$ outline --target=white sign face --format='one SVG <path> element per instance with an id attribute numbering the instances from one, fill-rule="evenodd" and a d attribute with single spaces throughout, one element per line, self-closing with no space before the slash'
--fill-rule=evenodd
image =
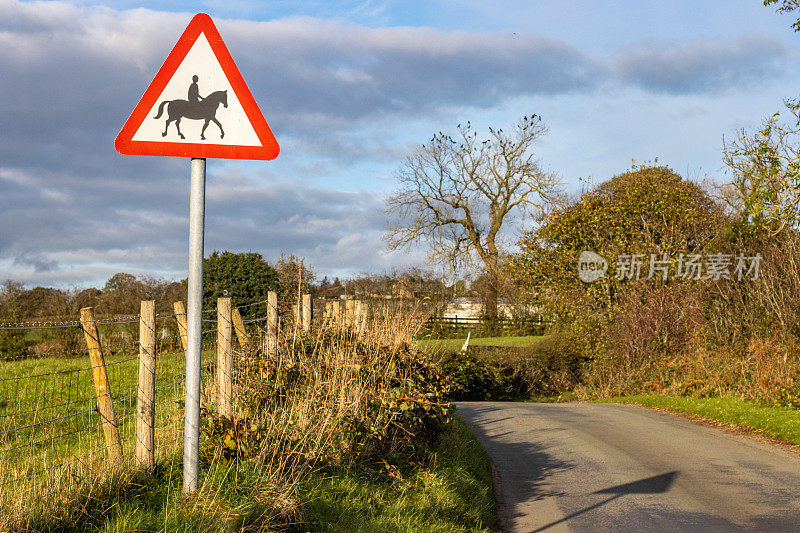
<path id="1" fill-rule="evenodd" d="M 152 81 L 114 141 L 115 148 L 122 154 L 131 155 L 266 160 L 277 158 L 280 147 L 209 15 L 200 13 L 193 18 Z"/>
<path id="2" fill-rule="evenodd" d="M 133 137 L 133 141 L 148 141 L 246 146 L 262 146 L 258 137 L 211 47 L 205 34 L 201 33 L 160 95 Z"/>

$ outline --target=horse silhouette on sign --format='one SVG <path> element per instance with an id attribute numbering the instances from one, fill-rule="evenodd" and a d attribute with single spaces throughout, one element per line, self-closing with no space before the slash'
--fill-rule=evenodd
<path id="1" fill-rule="evenodd" d="M 201 133 L 201 139 L 206 140 L 204 134 L 210 122 L 214 122 L 219 128 L 221 133 L 220 138 L 224 138 L 224 131 L 222 126 L 215 116 L 218 107 L 220 103 L 226 108 L 228 107 L 227 98 L 227 91 L 216 91 L 201 100 L 197 102 L 191 102 L 187 100 L 165 100 L 159 105 L 158 114 L 152 118 L 157 119 L 161 118 L 165 106 L 167 106 L 167 118 L 164 132 L 162 133 L 162 137 L 166 137 L 168 129 L 170 123 L 174 121 L 176 126 L 177 131 L 181 139 L 186 139 L 180 130 L 180 122 L 182 118 L 205 121 Z"/>

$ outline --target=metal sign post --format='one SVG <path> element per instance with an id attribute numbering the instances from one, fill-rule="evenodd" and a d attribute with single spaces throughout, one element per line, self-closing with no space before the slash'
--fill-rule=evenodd
<path id="1" fill-rule="evenodd" d="M 184 492 L 196 492 L 198 487 L 199 444 L 202 337 L 204 232 L 206 164 L 205 158 L 191 158 L 191 168 L 189 232 L 189 249 L 186 369 L 185 396 L 184 463 Z"/>

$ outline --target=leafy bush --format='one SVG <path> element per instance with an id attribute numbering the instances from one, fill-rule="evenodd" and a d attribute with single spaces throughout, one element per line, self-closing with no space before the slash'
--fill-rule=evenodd
<path id="1" fill-rule="evenodd" d="M 703 312 L 703 302 L 697 290 L 687 284 L 675 284 L 656 287 L 643 286 L 622 295 L 611 313 L 608 322 L 597 333 L 597 345 L 604 348 L 594 356 L 586 373 L 586 383 L 605 395 L 615 395 L 628 385 L 645 382 L 652 367 L 662 366 L 669 357 L 685 354 L 693 350 L 698 336 L 702 335 L 706 322 Z"/>
<path id="2" fill-rule="evenodd" d="M 514 399 L 518 396 L 522 396 L 521 391 L 515 391 L 515 386 L 506 374 L 499 363 L 476 358 L 474 351 L 449 353 L 441 362 L 442 367 L 449 383 L 449 399 L 466 401 Z"/>
<path id="3" fill-rule="evenodd" d="M 18 330 L 2 330 L 0 333 L 0 360 L 11 360 L 24 358 L 27 354 L 27 345 L 25 341 L 25 335 L 24 331 Z"/>
<path id="4" fill-rule="evenodd" d="M 467 351 L 445 354 L 440 361 L 443 373 L 447 376 L 450 400 L 520 400 L 542 395 L 556 395 L 569 391 L 578 384 L 580 376 L 580 359 L 566 350 L 564 346 L 546 340 L 533 347 L 514 347 L 470 346 Z"/>
<path id="5" fill-rule="evenodd" d="M 665 284 L 658 276 L 646 281 L 618 279 L 614 271 L 614 259 L 620 254 L 665 255 L 675 262 L 680 254 L 700 254 L 718 238 L 724 229 L 727 221 L 720 207 L 696 184 L 683 178 L 667 167 L 643 166 L 617 176 L 588 191 L 578 198 L 553 212 L 540 227 L 522 237 L 520 243 L 521 253 L 516 256 L 512 268 L 519 283 L 533 296 L 538 298 L 548 313 L 558 317 L 561 330 L 582 353 L 592 356 L 602 356 L 607 350 L 602 333 L 620 316 L 616 311 L 619 302 L 624 302 L 627 294 L 639 294 L 641 290 Z M 577 266 L 579 255 L 585 251 L 593 251 L 609 261 L 609 272 L 605 277 L 590 283 L 583 283 L 578 276 Z"/>
<path id="6" fill-rule="evenodd" d="M 406 342 L 388 344 L 381 330 L 373 324 L 364 338 L 351 329 L 329 328 L 308 337 L 298 335 L 282 344 L 278 356 L 268 356 L 259 350 L 249 356 L 239 378 L 239 416 L 232 419 L 220 417 L 210 411 L 206 413 L 204 425 L 203 456 L 207 462 L 220 457 L 277 461 L 277 468 L 301 469 L 363 461 L 372 462 L 415 457 L 437 438 L 450 416 L 449 406 L 445 400 L 446 386 L 441 370 L 424 353 L 411 349 Z"/>

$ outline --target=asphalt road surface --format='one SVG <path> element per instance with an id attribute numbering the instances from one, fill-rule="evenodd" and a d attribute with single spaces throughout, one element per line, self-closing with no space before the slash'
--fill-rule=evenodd
<path id="1" fill-rule="evenodd" d="M 457 402 L 457 412 L 471 426 L 493 462 L 500 485 L 501 519 L 505 531 L 590 531 L 771 531 L 800 531 L 800 455 L 785 448 L 645 408 L 613 404 L 551 404 L 488 402 Z"/>

